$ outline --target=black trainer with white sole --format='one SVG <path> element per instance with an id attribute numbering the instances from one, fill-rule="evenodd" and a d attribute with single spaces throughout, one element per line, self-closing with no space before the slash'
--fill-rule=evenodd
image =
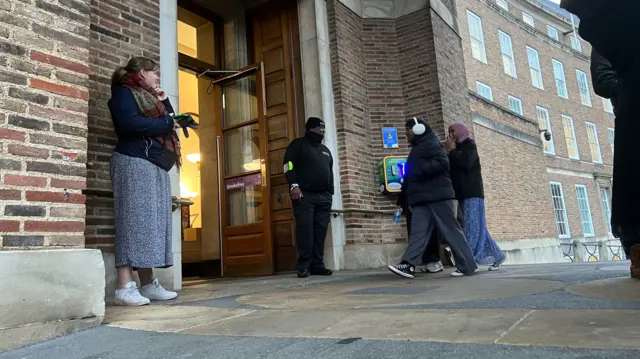
<path id="1" fill-rule="evenodd" d="M 398 275 L 403 277 L 412 279 L 415 278 L 415 266 L 411 265 L 412 264 L 400 263 L 402 264 L 394 265 L 388 265 L 388 269 L 392 272 Z"/>

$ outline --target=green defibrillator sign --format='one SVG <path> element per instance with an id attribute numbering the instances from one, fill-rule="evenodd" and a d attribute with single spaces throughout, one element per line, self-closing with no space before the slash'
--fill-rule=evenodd
<path id="1" fill-rule="evenodd" d="M 379 189 L 381 193 L 397 193 L 401 191 L 403 180 L 404 180 L 405 168 L 407 157 L 405 156 L 386 156 L 378 163 L 379 185 L 380 185 Z"/>

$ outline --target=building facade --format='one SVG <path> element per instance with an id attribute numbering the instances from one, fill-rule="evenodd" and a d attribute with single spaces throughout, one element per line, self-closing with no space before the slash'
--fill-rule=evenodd
<path id="1" fill-rule="evenodd" d="M 193 114 L 201 125 L 197 133 L 182 140 L 183 166 L 170 172 L 174 202 L 173 232 L 174 267 L 156 271 L 168 288 L 180 290 L 183 277 L 204 277 L 265 275 L 292 270 L 296 257 L 293 217 L 281 160 L 288 142 L 303 134 L 305 117 L 323 117 L 327 125 L 326 144 L 333 154 L 336 190 L 325 256 L 327 265 L 338 270 L 379 267 L 398 260 L 406 244 L 406 228 L 391 221 L 396 197 L 379 193 L 377 164 L 384 156 L 408 154 L 402 128 L 406 118 L 423 115 L 441 136 L 451 122 L 465 121 L 475 133 L 484 168 L 489 228 L 515 263 L 564 260 L 562 243 L 610 241 L 600 195 L 608 199 L 612 158 L 607 135 L 614 122 L 590 87 L 588 45 L 582 41 L 582 53 L 572 49 L 563 35 L 572 24 L 531 2 L 498 3 L 481 0 L 256 0 L 209 1 L 193 0 L 0 0 L 0 190 L 0 270 L 5 274 L 0 281 L 8 305 L 0 306 L 0 328 L 11 328 L 18 344 L 28 325 L 64 319 L 68 330 L 101 321 L 105 302 L 115 290 L 113 201 L 109 173 L 110 155 L 117 141 L 107 106 L 112 71 L 133 56 L 147 56 L 160 62 L 162 86 L 179 112 Z M 552 58 L 563 65 L 566 98 L 558 97 L 553 69 Z M 400 135 L 398 148 L 384 149 L 383 128 L 397 128 Z M 539 131 L 540 114 L 546 114 L 542 125 L 552 133 L 551 143 L 542 142 Z M 538 30 L 527 27 L 519 12 L 526 9 Z M 544 28 L 547 23 L 558 30 L 558 41 L 552 40 Z M 582 261 L 585 244 L 566 254 Z M 540 90 L 532 86 L 532 74 L 539 74 Z M 51 309 L 24 314 L 26 309 L 35 306 Z M 17 288 L 6 278 L 22 278 Z M 500 45 L 508 37 L 512 50 Z M 578 81 L 576 69 L 588 75 Z M 572 132 L 562 126 L 573 122 Z"/>
<path id="2" fill-rule="evenodd" d="M 461 26 L 468 88 L 470 93 L 473 126 L 481 157 L 486 188 L 488 226 L 494 236 L 510 253 L 510 260 L 532 262 L 566 260 L 580 261 L 618 258 L 622 257 L 618 241 L 612 238 L 610 226 L 610 194 L 613 158 L 614 118 L 610 100 L 603 100 L 595 94 L 590 73 L 590 45 L 577 36 L 578 20 L 552 3 L 526 0 L 459 0 L 457 4 Z M 552 138 L 548 142 L 536 132 L 547 129 Z M 533 143 L 532 136 L 544 140 L 541 147 Z"/>

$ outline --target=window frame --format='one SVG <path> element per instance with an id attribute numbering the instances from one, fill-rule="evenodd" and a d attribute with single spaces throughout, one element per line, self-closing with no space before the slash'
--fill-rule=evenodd
<path id="1" fill-rule="evenodd" d="M 210 63 L 177 51 L 179 67 L 199 73 L 209 70 L 223 70 L 225 66 L 224 23 L 224 18 L 192 1 L 188 0 L 177 0 L 177 6 L 202 18 L 213 23 L 214 29 L 214 44 L 215 64 Z"/>
<path id="2" fill-rule="evenodd" d="M 615 136 L 615 129 L 613 128 L 608 128 L 608 139 L 610 144 L 612 155 L 614 155 Z"/>
<path id="3" fill-rule="evenodd" d="M 562 117 L 563 129 L 565 139 L 567 146 L 567 154 L 570 159 L 576 160 L 580 160 L 580 156 L 579 151 L 577 140 L 575 132 L 575 126 L 572 117 L 564 114 L 560 117 Z M 565 120 L 569 121 L 572 136 L 572 140 L 574 144 L 575 153 L 577 154 L 573 158 L 570 153 L 569 142 L 567 136 L 567 130 Z"/>
<path id="4" fill-rule="evenodd" d="M 577 83 L 580 95 L 581 103 L 588 107 L 592 107 L 591 93 L 588 80 L 587 74 L 583 71 L 576 69 L 576 75 Z M 584 88 L 581 87 L 581 77 L 583 78 Z M 585 103 L 585 99 L 586 101 L 588 103 Z M 586 93 L 582 91 L 586 91 Z"/>
<path id="5" fill-rule="evenodd" d="M 510 10 L 509 9 L 508 3 L 507 0 L 495 0 L 496 4 L 497 5 L 506 11 Z"/>
<path id="6" fill-rule="evenodd" d="M 499 34 L 499 41 L 503 65 L 503 69 L 504 73 L 516 79 L 518 78 L 517 75 L 515 56 L 513 48 L 512 37 L 504 31 L 498 30 Z M 510 59 L 511 65 L 509 68 L 505 62 L 505 57 Z M 507 52 L 505 54 L 505 48 L 508 47 Z M 508 41 L 508 44 L 503 42 L 503 40 Z"/>
<path id="7" fill-rule="evenodd" d="M 552 59 L 552 65 L 554 76 L 557 92 L 558 97 L 566 99 L 569 99 L 566 78 L 564 70 L 564 64 L 560 61 L 556 59 Z M 563 85 L 564 95 L 561 94 L 561 89 L 558 82 L 561 81 Z M 558 77 L 559 73 L 562 78 L 560 79 Z"/>
<path id="8" fill-rule="evenodd" d="M 578 52 L 582 53 L 582 44 L 580 38 L 574 35 L 570 35 L 571 47 L 574 50 Z"/>
<path id="9" fill-rule="evenodd" d="M 546 122 L 546 128 L 545 130 L 549 132 L 552 136 L 550 141 L 543 140 L 543 153 L 549 155 L 556 155 L 555 151 L 554 138 L 551 126 L 551 122 L 549 113 L 548 109 L 540 106 L 536 106 L 536 116 L 538 119 L 539 129 L 543 130 L 540 124 L 543 119 L 540 118 L 540 112 L 547 114 L 544 119 Z M 548 152 L 546 146 L 548 142 L 550 150 Z"/>
<path id="10" fill-rule="evenodd" d="M 541 66 L 540 63 L 539 52 L 531 46 L 526 46 L 527 57 L 530 71 L 531 81 L 533 87 L 544 91 L 544 84 Z M 533 68 L 530 54 L 535 54 L 537 68 Z M 540 82 L 539 85 L 541 86 L 536 86 L 533 73 L 535 70 L 537 75 L 535 78 Z"/>
<path id="11" fill-rule="evenodd" d="M 510 95 L 508 95 L 508 102 L 510 111 L 516 113 L 521 116 L 524 116 L 523 106 L 522 101 L 520 98 Z M 512 108 L 511 103 L 512 105 L 512 100 L 515 102 L 517 102 L 519 106 L 519 111 L 516 111 Z"/>
<path id="12" fill-rule="evenodd" d="M 486 45 L 484 35 L 483 25 L 482 18 L 473 12 L 467 9 L 467 23 L 469 31 L 471 46 L 472 57 L 477 60 L 485 64 L 489 63 L 487 60 Z M 479 29 L 480 33 L 479 34 L 480 38 L 476 38 L 473 33 L 472 28 L 472 19 L 478 21 Z M 479 42 L 481 46 L 481 51 L 480 58 L 476 57 L 474 53 L 473 48 L 474 41 Z"/>
<path id="13" fill-rule="evenodd" d="M 483 98 L 487 100 L 492 102 L 494 101 L 493 98 L 492 87 L 480 81 L 476 81 L 476 90 L 478 95 Z M 486 97 L 482 95 L 480 89 L 482 87 L 483 87 L 489 90 L 490 98 Z"/>
<path id="14" fill-rule="evenodd" d="M 590 207 L 588 192 L 586 185 L 580 184 L 575 184 L 576 192 L 576 198 L 578 203 L 578 207 L 583 233 L 585 238 L 595 237 L 595 230 L 593 222 L 593 218 L 592 213 Z M 583 199 L 586 206 L 586 212 L 588 215 L 588 223 L 592 232 L 587 233 L 585 230 L 585 219 L 583 216 L 583 209 L 581 209 L 581 199 L 579 196 L 579 192 L 578 188 L 584 190 L 585 197 Z"/>
<path id="15" fill-rule="evenodd" d="M 548 36 L 556 41 L 559 41 L 559 30 L 555 27 L 551 25 L 547 24 L 547 34 Z M 550 31 L 552 28 L 555 33 L 555 36 L 552 36 Z"/>
<path id="16" fill-rule="evenodd" d="M 522 18 L 523 22 L 528 25 L 534 28 L 535 28 L 535 20 L 533 16 L 523 11 L 522 14 Z M 531 23 L 530 24 L 527 20 L 526 21 L 527 17 L 531 19 Z"/>
<path id="17" fill-rule="evenodd" d="M 597 127 L 594 123 L 590 122 L 585 122 L 587 134 L 587 138 L 589 143 L 590 150 L 593 163 L 599 164 L 603 164 L 603 159 L 597 131 Z M 594 158 L 593 150 L 597 151 L 597 159 Z M 590 136 L 590 129 L 594 132 L 591 134 L 593 138 L 593 145 L 592 140 Z M 596 147 L 592 149 L 592 145 Z"/>
<path id="18" fill-rule="evenodd" d="M 613 104 L 612 103 L 611 99 L 601 98 L 602 99 L 603 107 L 605 112 L 610 114 L 614 114 Z"/>
<path id="19" fill-rule="evenodd" d="M 600 188 L 600 200 L 603 212 L 606 227 L 609 234 L 613 233 L 612 232 L 611 219 L 611 202 L 609 196 L 609 190 L 606 188 Z"/>
<path id="20" fill-rule="evenodd" d="M 556 228 L 558 235 L 560 239 L 567 239 L 571 238 L 571 232 L 568 218 L 566 202 L 563 191 L 562 185 L 560 182 L 552 181 L 550 183 L 550 187 L 552 198 L 552 203 L 554 214 L 554 219 L 556 224 Z M 563 223 L 566 230 L 566 234 L 561 234 L 560 227 L 560 223 Z M 556 198 L 560 201 L 562 205 L 561 209 L 556 209 Z M 558 218 L 556 212 L 560 212 L 563 218 L 563 222 L 558 222 Z M 558 186 L 557 187 L 559 191 L 559 196 L 554 196 L 554 186 Z"/>

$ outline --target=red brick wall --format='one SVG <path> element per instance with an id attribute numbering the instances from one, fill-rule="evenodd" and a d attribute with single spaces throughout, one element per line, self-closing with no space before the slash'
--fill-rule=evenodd
<path id="1" fill-rule="evenodd" d="M 440 79 L 438 75 L 438 66 L 431 12 L 425 9 L 398 19 L 362 19 L 336 0 L 328 2 L 328 8 L 333 78 L 339 151 L 341 164 L 342 190 L 346 210 L 370 211 L 367 215 L 360 213 L 347 213 L 345 217 L 347 244 L 376 244 L 402 242 L 407 239 L 404 227 L 392 223 L 392 214 L 396 198 L 392 195 L 386 196 L 378 193 L 377 162 L 385 156 L 409 153 L 404 133 L 404 122 L 408 116 L 425 116 L 439 135 L 444 133 L 443 102 L 450 116 L 457 112 L 468 110 L 462 53 L 459 37 L 456 46 L 446 45 L 448 41 L 457 39 L 452 29 L 439 27 L 442 67 L 448 72 Z M 399 131 L 400 148 L 393 150 L 383 148 L 381 133 L 383 127 L 396 127 Z M 444 99 L 440 88 L 445 88 L 445 93 L 452 99 Z M 452 56 L 459 56 L 453 61 L 446 59 Z M 467 110 L 458 108 L 465 102 Z M 457 94 L 459 88 L 463 88 L 462 95 Z"/>
<path id="2" fill-rule="evenodd" d="M 113 224 L 113 205 L 111 195 L 111 185 L 109 173 L 109 163 L 112 150 L 116 143 L 116 139 L 107 105 L 110 95 L 110 78 L 116 67 L 124 65 L 132 56 L 146 56 L 159 61 L 159 9 L 158 0 L 97 0 L 91 2 L 91 44 L 89 51 L 90 82 L 89 119 L 87 193 L 86 236 L 87 246 L 99 248 L 110 252 L 113 247 L 113 238 L 115 231 Z"/>
<path id="3" fill-rule="evenodd" d="M 35 1 L 0 1 L 0 130 L 0 229 L 2 249 L 51 247 L 84 247 L 85 210 L 83 190 L 86 184 L 87 136 L 87 108 L 89 96 L 89 85 L 90 9 L 88 0 L 61 0 L 56 4 L 39 0 Z"/>

